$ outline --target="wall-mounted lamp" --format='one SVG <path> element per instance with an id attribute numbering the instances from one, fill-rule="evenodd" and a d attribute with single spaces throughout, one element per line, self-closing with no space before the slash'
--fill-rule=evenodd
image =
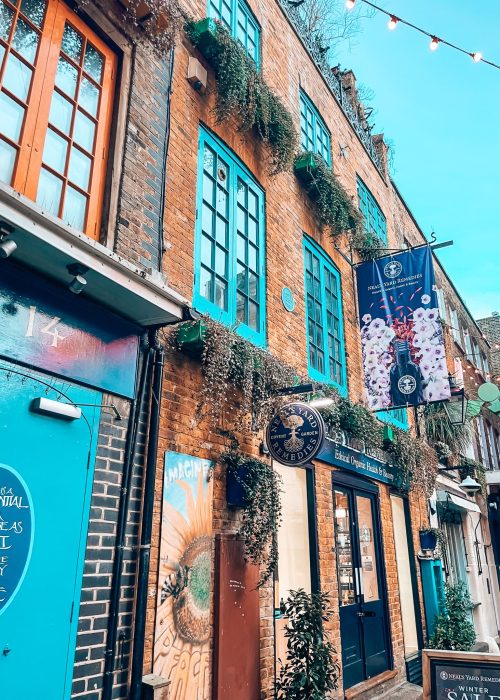
<path id="1" fill-rule="evenodd" d="M 68 273 L 73 277 L 68 286 L 70 291 L 75 294 L 79 294 L 83 291 L 87 284 L 85 276 L 89 269 L 89 268 L 79 263 L 73 263 L 75 264 L 68 265 L 67 268 Z"/>
<path id="2" fill-rule="evenodd" d="M 17 248 L 17 245 L 15 241 L 8 237 L 13 233 L 14 229 L 8 224 L 4 222 L 0 222 L 0 258 L 5 259 L 9 257 L 14 253 Z"/>

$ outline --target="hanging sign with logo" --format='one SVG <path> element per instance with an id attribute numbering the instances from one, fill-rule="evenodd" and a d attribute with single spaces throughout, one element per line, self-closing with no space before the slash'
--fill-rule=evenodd
<path id="1" fill-rule="evenodd" d="M 443 334 L 439 313 L 431 250 L 427 245 L 360 264 L 357 268 L 357 285 L 365 389 L 370 409 L 376 410 L 420 404 L 449 399 L 450 395 Z"/>
<path id="2" fill-rule="evenodd" d="M 284 405 L 272 419 L 267 427 L 266 440 L 271 456 L 282 464 L 293 466 L 303 464 L 312 460 L 321 448 L 325 432 L 323 419 L 317 410 L 304 403 L 297 402 Z"/>

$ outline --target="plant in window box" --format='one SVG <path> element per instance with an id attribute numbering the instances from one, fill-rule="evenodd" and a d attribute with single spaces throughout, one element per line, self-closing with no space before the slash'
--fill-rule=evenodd
<path id="1" fill-rule="evenodd" d="M 340 667 L 335 658 L 336 652 L 323 623 L 332 620 L 334 612 L 326 593 L 307 593 L 302 589 L 290 592 L 289 598 L 283 603 L 283 614 L 288 619 L 285 634 L 287 641 L 287 655 L 286 662 L 280 659 L 281 668 L 276 684 L 276 700 L 321 700 L 330 696 L 330 692 L 337 689 Z"/>
<path id="2" fill-rule="evenodd" d="M 244 541 L 245 557 L 253 563 L 266 566 L 258 584 L 258 588 L 266 583 L 273 574 L 278 562 L 278 531 L 281 520 L 281 477 L 266 463 L 256 458 L 237 452 L 233 441 L 232 448 L 221 455 L 221 461 L 226 467 L 227 500 L 229 506 L 243 508 L 241 524 L 238 533 Z"/>
<path id="3" fill-rule="evenodd" d="M 229 32 L 220 21 L 207 18 L 199 21 L 190 20 L 185 24 L 186 31 L 193 45 L 198 48 L 213 68 L 217 87 L 215 115 L 219 123 L 231 117 L 235 117 L 239 123 L 241 131 L 255 130 L 269 151 L 269 174 L 276 174 L 290 167 L 297 147 L 297 134 L 292 117 L 281 100 L 267 85 L 261 77 L 252 58 L 248 55 L 241 43 L 232 37 Z"/>
<path id="4" fill-rule="evenodd" d="M 362 227 L 362 217 L 338 179 L 321 156 L 309 151 L 303 151 L 296 157 L 294 165 L 294 172 L 302 183 L 312 202 L 315 215 L 322 228 L 327 228 L 334 235 L 349 231 L 356 231 Z"/>

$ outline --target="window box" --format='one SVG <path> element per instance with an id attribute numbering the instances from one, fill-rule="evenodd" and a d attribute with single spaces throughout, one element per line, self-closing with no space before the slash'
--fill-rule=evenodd
<path id="1" fill-rule="evenodd" d="M 244 464 L 236 466 L 232 466 L 226 470 L 226 495 L 227 505 L 232 508 L 245 508 L 250 504 L 247 496 L 247 491 L 245 487 L 250 476 L 248 467 Z"/>
<path id="2" fill-rule="evenodd" d="M 177 337 L 177 340 L 182 349 L 190 354 L 197 355 L 201 354 L 205 341 L 207 329 L 206 322 L 201 320 L 192 323 L 189 322 L 182 325 L 179 329 Z"/>
<path id="3" fill-rule="evenodd" d="M 193 23 L 191 31 L 191 35 L 195 42 L 201 53 L 205 56 L 208 48 L 212 45 L 216 38 L 218 29 L 216 21 L 210 18 L 206 18 Z"/>
<path id="4" fill-rule="evenodd" d="M 422 550 L 434 551 L 437 545 L 437 537 L 436 533 L 431 530 L 425 531 L 425 530 L 419 532 L 420 545 Z"/>
<path id="5" fill-rule="evenodd" d="M 310 184 L 318 167 L 317 163 L 312 152 L 309 152 L 297 158 L 294 164 L 294 171 L 299 180 L 306 184 Z"/>

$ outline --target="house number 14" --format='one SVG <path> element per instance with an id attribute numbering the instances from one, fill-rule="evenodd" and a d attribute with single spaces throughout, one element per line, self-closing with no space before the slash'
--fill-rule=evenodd
<path id="1" fill-rule="evenodd" d="M 51 318 L 49 322 L 44 327 L 40 328 L 39 333 L 47 335 L 52 338 L 52 342 L 50 343 L 50 347 L 57 347 L 59 340 L 64 340 L 67 336 L 62 336 L 57 329 L 57 325 L 62 318 L 56 316 Z M 27 327 L 25 337 L 34 337 L 35 320 L 37 313 L 37 306 L 29 306 L 29 314 Z M 35 333 L 37 332 L 35 328 Z"/>

